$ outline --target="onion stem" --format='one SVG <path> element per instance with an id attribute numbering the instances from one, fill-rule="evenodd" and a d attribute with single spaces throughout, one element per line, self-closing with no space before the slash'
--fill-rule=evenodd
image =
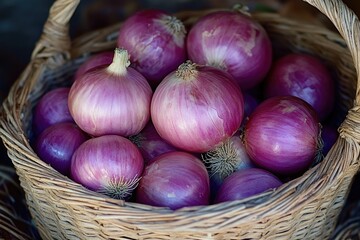
<path id="1" fill-rule="evenodd" d="M 184 38 L 186 34 L 186 30 L 184 24 L 178 19 L 174 16 L 165 15 L 165 16 L 158 20 L 158 21 L 162 23 L 171 34 L 177 37 Z"/>
<path id="2" fill-rule="evenodd" d="M 108 66 L 107 70 L 112 73 L 118 75 L 126 75 L 127 71 L 127 67 L 129 67 L 130 63 L 128 51 L 124 49 L 120 48 L 116 48 L 114 52 L 114 57 L 112 63 Z"/>
<path id="3" fill-rule="evenodd" d="M 195 79 L 195 77 L 197 74 L 196 64 L 189 60 L 185 61 L 187 62 L 181 64 L 176 71 L 176 77 L 177 77 L 186 81 L 191 81 L 189 80 Z"/>

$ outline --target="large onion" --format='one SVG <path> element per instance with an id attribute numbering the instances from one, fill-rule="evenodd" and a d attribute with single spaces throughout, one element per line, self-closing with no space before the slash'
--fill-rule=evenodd
<path id="1" fill-rule="evenodd" d="M 191 154 L 184 152 L 175 151 L 166 153 L 159 156 L 149 165 L 145 168 L 143 176 L 136 191 L 136 201 L 142 203 L 154 206 L 159 206 L 168 207 L 172 209 L 178 209 L 183 207 L 192 206 L 205 205 L 209 204 L 209 196 L 210 192 L 209 185 L 209 177 L 206 169 L 203 163 L 197 158 Z"/>
<path id="2" fill-rule="evenodd" d="M 196 152 L 205 152 L 214 148 L 233 135 L 239 128 L 243 117 L 244 105 L 242 93 L 229 74 L 216 68 L 207 66 L 199 66 L 189 61 L 180 65 L 177 71 L 173 72 L 166 77 L 157 88 L 154 93 L 151 104 L 151 117 L 154 125 L 160 136 L 174 146 L 187 151 Z"/>
<path id="3" fill-rule="evenodd" d="M 96 191 L 117 199 L 128 199 L 138 184 L 138 182 L 142 174 L 144 163 L 141 153 L 135 145 L 129 140 L 123 137 L 115 135 L 105 135 L 103 136 L 90 139 L 80 145 L 73 155 L 71 162 L 71 178 L 75 181 L 81 184 L 91 190 Z"/>
<path id="4" fill-rule="evenodd" d="M 321 147 L 320 126 L 316 113 L 312 107 L 302 99 L 292 96 L 279 96 L 268 98 L 259 105 L 250 116 L 248 121 L 245 126 L 244 139 L 245 145 L 247 152 L 254 163 L 272 172 L 284 175 L 289 175 L 299 173 L 305 170 L 315 159 Z"/>
<path id="5" fill-rule="evenodd" d="M 101 67 L 85 73 L 79 78 L 75 80 L 70 90 L 68 102 L 70 112 L 78 126 L 86 132 L 94 136 L 99 136 L 109 134 L 115 134 L 123 136 L 128 136 L 137 134 L 142 130 L 149 120 L 150 116 L 150 103 L 152 95 L 152 90 L 145 78 L 139 73 L 129 66 L 129 57 L 127 51 L 123 49 L 116 49 L 113 62 L 109 66 Z"/>
<path id="6" fill-rule="evenodd" d="M 217 11 L 201 17 L 189 31 L 187 39 L 187 49 L 190 60 L 199 64 L 205 64 L 217 67 L 230 73 L 234 78 L 243 90 L 252 88 L 259 84 L 264 78 L 270 68 L 272 61 L 272 48 L 270 40 L 264 28 L 252 18 L 241 13 L 233 11 Z"/>
<path id="7" fill-rule="evenodd" d="M 334 81 L 330 75 L 329 71 L 321 60 L 315 57 L 305 54 L 294 53 L 283 56 L 275 62 L 266 80 L 265 92 L 265 96 L 268 97 L 286 95 L 296 96 L 308 102 L 315 110 L 318 114 L 320 121 L 326 119 L 333 109 L 335 96 L 335 92 Z"/>
<path id="8" fill-rule="evenodd" d="M 131 58 L 132 66 L 137 70 L 144 75 L 146 79 L 150 82 L 151 86 L 156 87 L 165 76 L 177 68 L 180 64 L 186 60 L 186 51 L 185 42 L 186 30 L 182 22 L 177 18 L 159 10 L 148 9 L 137 12 L 125 20 L 120 29 L 117 43 L 118 47 L 124 48 L 128 50 Z"/>

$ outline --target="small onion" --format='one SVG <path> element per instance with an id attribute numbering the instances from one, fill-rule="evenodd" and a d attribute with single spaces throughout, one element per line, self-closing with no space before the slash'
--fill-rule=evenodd
<path id="1" fill-rule="evenodd" d="M 64 122 L 74 122 L 74 121 L 69 111 L 68 104 L 68 97 L 70 88 L 64 87 L 59 87 L 61 88 L 56 88 L 44 94 L 36 105 L 34 110 L 33 121 L 33 128 L 35 135 L 39 134 L 48 127 L 57 123 Z"/>
<path id="2" fill-rule="evenodd" d="M 136 191 L 136 202 L 156 206 L 168 207 L 175 210 L 183 207 L 203 205 L 209 204 L 210 189 L 209 184 L 209 177 L 206 169 L 203 163 L 197 158 L 191 154 L 184 152 L 175 151 L 166 153 L 159 156 L 149 165 L 145 168 L 143 176 Z"/>
<path id="3" fill-rule="evenodd" d="M 210 176 L 217 174 L 219 175 L 220 179 L 224 179 L 231 174 L 236 171 L 249 168 L 254 167 L 248 155 L 240 137 L 238 136 L 233 136 L 221 145 L 203 154 L 203 160 L 205 164 L 208 168 Z"/>
<path id="4" fill-rule="evenodd" d="M 228 11 L 218 11 L 206 15 L 200 18 L 190 30 L 187 39 L 187 48 L 189 59 L 199 64 L 205 64 L 217 67 L 230 73 L 238 83 L 242 90 L 253 88 L 263 80 L 271 66 L 272 62 L 272 47 L 271 42 L 265 30 L 260 24 L 250 17 L 238 12 Z"/>
<path id="5" fill-rule="evenodd" d="M 150 105 L 152 94 L 151 88 L 145 78 L 135 70 L 129 66 L 129 57 L 127 51 L 123 49 L 116 49 L 113 61 L 110 65 L 95 69 L 84 74 L 74 82 L 70 90 L 68 102 L 70 112 L 78 126 L 86 132 L 94 136 L 99 136 L 109 134 L 114 134 L 124 136 L 134 135 L 140 132 L 148 122 L 150 117 Z"/>
<path id="6" fill-rule="evenodd" d="M 91 190 L 96 191 L 117 199 L 128 199 L 137 186 L 144 167 L 144 162 L 140 152 L 136 146 L 129 140 L 123 137 L 116 135 L 106 135 L 90 139 L 85 142 L 77 149 L 73 155 L 71 163 L 71 178 L 82 185 Z"/>
<path id="7" fill-rule="evenodd" d="M 75 74 L 74 79 L 80 78 L 80 76 L 81 76 L 88 71 L 92 70 L 98 67 L 106 65 L 107 66 L 111 64 L 113 60 L 114 56 L 114 52 L 112 51 L 104 51 L 106 52 L 101 52 L 96 54 L 92 56 L 83 63 L 77 70 Z"/>
<path id="8" fill-rule="evenodd" d="M 265 100 L 254 110 L 245 126 L 244 135 L 244 141 L 247 152 L 254 163 L 274 173 L 284 175 L 288 175 L 302 172 L 314 161 L 321 145 L 320 132 L 320 125 L 316 113 L 312 107 L 302 99 L 292 96 L 277 96 Z"/>
<path id="9" fill-rule="evenodd" d="M 142 74 L 144 75 L 152 87 L 156 87 L 165 76 L 177 68 L 180 64 L 186 60 L 186 51 L 185 42 L 186 30 L 182 22 L 177 18 L 159 10 L 148 9 L 137 12 L 125 20 L 120 29 L 117 43 L 118 47 L 124 48 L 128 50 L 131 58 L 132 66 Z"/>
<path id="10" fill-rule="evenodd" d="M 335 96 L 335 92 L 334 81 L 331 76 L 329 71 L 320 59 L 306 54 L 293 53 L 284 56 L 276 61 L 273 66 L 265 82 L 265 96 L 268 97 L 286 95 L 290 95 L 298 97 L 309 103 L 315 110 L 318 114 L 320 121 L 326 119 L 333 109 Z"/>
<path id="11" fill-rule="evenodd" d="M 188 61 L 179 66 L 178 70 L 173 72 L 166 77 L 157 88 L 154 93 L 151 104 L 151 117 L 154 125 L 160 136 L 174 146 L 189 152 L 205 152 L 214 148 L 233 135 L 239 128 L 243 117 L 244 105 L 242 93 L 229 74 L 216 68 L 208 66 L 200 66 Z"/>
<path id="12" fill-rule="evenodd" d="M 164 153 L 172 151 L 176 151 L 178 149 L 173 146 L 160 137 L 151 121 L 149 121 L 149 122 L 145 127 L 139 134 L 132 136 L 128 137 L 134 144 L 138 146 L 146 164 L 150 162 L 156 157 Z"/>
<path id="13" fill-rule="evenodd" d="M 56 170 L 64 175 L 68 176 L 70 173 L 71 159 L 73 154 L 79 146 L 89 138 L 89 136 L 73 123 L 63 122 L 65 123 L 59 123 L 52 125 L 44 130 L 36 139 L 34 148 L 36 152 L 40 159 L 49 164 Z"/>
<path id="14" fill-rule="evenodd" d="M 224 180 L 218 191 L 215 199 L 215 203 L 238 200 L 253 196 L 260 193 L 276 188 L 282 185 L 282 183 L 276 176 L 269 172 L 265 170 L 256 168 L 252 168 L 239 171 L 232 174 Z"/>

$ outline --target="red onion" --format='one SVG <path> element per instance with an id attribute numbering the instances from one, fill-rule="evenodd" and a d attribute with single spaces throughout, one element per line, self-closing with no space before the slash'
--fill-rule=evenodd
<path id="1" fill-rule="evenodd" d="M 99 136 L 109 134 L 114 134 L 124 136 L 134 135 L 140 132 L 148 122 L 150 117 L 150 105 L 152 94 L 151 88 L 145 78 L 135 70 L 129 66 L 129 59 L 127 51 L 122 49 L 116 49 L 113 62 L 109 66 L 98 68 L 84 74 L 74 82 L 70 90 L 68 103 L 70 112 L 78 126 L 86 132 L 94 136 Z"/>
<path id="2" fill-rule="evenodd" d="M 37 104 L 34 110 L 33 121 L 33 128 L 35 135 L 39 134 L 48 127 L 57 123 L 64 122 L 74 122 L 74 121 L 69 111 L 68 104 L 68 97 L 70 88 L 62 87 L 51 90 L 43 95 Z"/>
<path id="3" fill-rule="evenodd" d="M 239 170 L 254 167 L 239 136 L 233 136 L 221 145 L 203 154 L 203 160 L 207 166 L 210 174 L 210 176 L 217 174 L 219 175 L 220 179 L 224 179 L 228 176 L 234 172 Z"/>
<path id="4" fill-rule="evenodd" d="M 186 51 L 185 42 L 186 30 L 182 22 L 177 18 L 159 10 L 148 9 L 137 12 L 125 20 L 120 29 L 117 44 L 120 47 L 128 50 L 131 58 L 132 66 L 141 73 L 142 73 L 149 82 L 151 86 L 156 87 L 165 76 L 177 68 L 180 64 L 186 60 Z"/>
<path id="5" fill-rule="evenodd" d="M 154 93 L 151 104 L 151 117 L 154 125 L 160 136 L 174 146 L 181 149 L 192 152 L 205 152 L 214 148 L 233 135 L 240 126 L 243 116 L 244 103 L 242 94 L 230 75 L 223 71 L 210 66 L 200 66 L 188 61 L 179 66 L 178 70 L 173 72 L 166 77 L 157 88 Z"/>
<path id="6" fill-rule="evenodd" d="M 323 143 L 322 153 L 325 157 L 331 148 L 335 143 L 339 135 L 339 134 L 336 127 L 331 125 L 325 124 L 322 127 L 321 136 Z"/>
<path id="7" fill-rule="evenodd" d="M 138 134 L 137 135 L 131 136 L 129 138 L 134 144 L 138 146 L 146 164 L 148 163 L 156 157 L 164 153 L 172 151 L 176 151 L 178 149 L 173 146 L 160 137 L 151 121 L 149 121 L 149 122 L 142 131 Z"/>
<path id="8" fill-rule="evenodd" d="M 156 206 L 168 207 L 172 209 L 178 209 L 183 207 L 203 205 L 209 204 L 209 195 L 210 191 L 209 184 L 209 177 L 206 169 L 203 163 L 197 158 L 189 153 L 176 151 L 162 154 L 155 159 L 151 164 L 146 167 L 142 178 L 136 191 L 136 202 Z"/>
<path id="9" fill-rule="evenodd" d="M 71 159 L 73 154 L 78 147 L 90 137 L 73 123 L 63 122 L 65 123 L 59 123 L 52 125 L 44 130 L 36 139 L 34 148 L 36 152 L 40 159 L 49 164 L 56 170 L 64 175 L 68 176 L 70 172 Z"/>
<path id="10" fill-rule="evenodd" d="M 114 52 L 112 51 L 104 51 L 106 52 L 101 52 L 96 54 L 92 56 L 83 63 L 77 70 L 75 74 L 74 79 L 80 78 L 85 72 L 92 70 L 98 67 L 106 65 L 107 66 L 111 64 L 113 60 L 114 54 Z"/>
<path id="11" fill-rule="evenodd" d="M 243 91 L 252 88 L 259 84 L 264 78 L 270 68 L 272 61 L 272 48 L 270 40 L 264 28 L 252 18 L 238 12 L 226 11 L 217 11 L 204 16 L 199 19 L 189 31 L 187 39 L 187 49 L 190 60 L 199 64 L 206 64 L 220 68 L 230 73 L 235 79 Z"/>
<path id="12" fill-rule="evenodd" d="M 72 158 L 71 167 L 71 178 L 75 181 L 81 184 L 91 190 L 96 191 L 117 199 L 128 199 L 131 195 L 133 191 L 137 186 L 143 170 L 144 162 L 140 152 L 136 146 L 129 140 L 123 137 L 116 135 L 106 135 L 90 139 L 83 143 L 75 152 Z"/>
<path id="13" fill-rule="evenodd" d="M 315 111 L 310 105 L 300 98 L 292 96 L 277 96 L 265 100 L 254 110 L 245 126 L 244 134 L 244 141 L 247 152 L 254 163 L 274 173 L 285 175 L 289 175 L 302 172 L 308 168 L 315 158 L 321 146 L 320 131 L 320 125 Z"/>
<path id="14" fill-rule="evenodd" d="M 282 183 L 276 176 L 269 172 L 265 170 L 256 168 L 252 168 L 239 171 L 232 174 L 224 180 L 218 191 L 215 199 L 215 203 L 238 200 L 253 196 L 260 193 L 276 188 L 282 185 Z"/>
<path id="15" fill-rule="evenodd" d="M 265 96 L 268 97 L 284 95 L 291 95 L 301 98 L 310 104 L 318 114 L 320 121 L 324 120 L 331 112 L 334 106 L 335 92 L 334 82 L 326 66 L 318 58 L 304 54 L 292 53 L 294 54 L 289 54 L 277 60 L 274 64 L 267 78 L 265 88 Z"/>

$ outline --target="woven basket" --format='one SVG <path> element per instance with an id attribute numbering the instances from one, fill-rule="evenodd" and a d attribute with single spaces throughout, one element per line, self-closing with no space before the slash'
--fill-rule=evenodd
<path id="1" fill-rule="evenodd" d="M 155 207 L 113 199 L 87 189 L 65 177 L 40 160 L 30 145 L 32 109 L 43 93 L 54 87 L 69 85 L 71 77 L 78 66 L 93 53 L 114 48 L 120 24 L 89 33 L 77 39 L 71 40 L 68 33 L 68 24 L 80 0 L 57 0 L 52 7 L 41 38 L 34 49 L 30 63 L 12 87 L 2 107 L 0 125 L 0 134 L 19 176 L 31 214 L 42 238 L 47 239 L 289 239 L 328 239 L 335 227 L 336 222 L 350 188 L 353 178 L 359 169 L 360 113 L 359 76 L 357 72 L 360 62 L 360 28 L 358 18 L 339 0 L 305 0 L 328 16 L 340 32 L 341 36 L 322 27 L 309 25 L 285 19 L 276 14 L 262 13 L 254 13 L 253 17 L 264 26 L 273 41 L 276 52 L 286 51 L 311 53 L 323 59 L 333 69 L 337 79 L 337 99 L 336 114 L 342 123 L 339 129 L 340 136 L 324 160 L 309 170 L 303 175 L 285 184 L 276 190 L 264 193 L 248 199 L 200 207 L 191 207 L 174 211 L 165 208 Z M 177 13 L 188 26 L 207 11 Z"/>

